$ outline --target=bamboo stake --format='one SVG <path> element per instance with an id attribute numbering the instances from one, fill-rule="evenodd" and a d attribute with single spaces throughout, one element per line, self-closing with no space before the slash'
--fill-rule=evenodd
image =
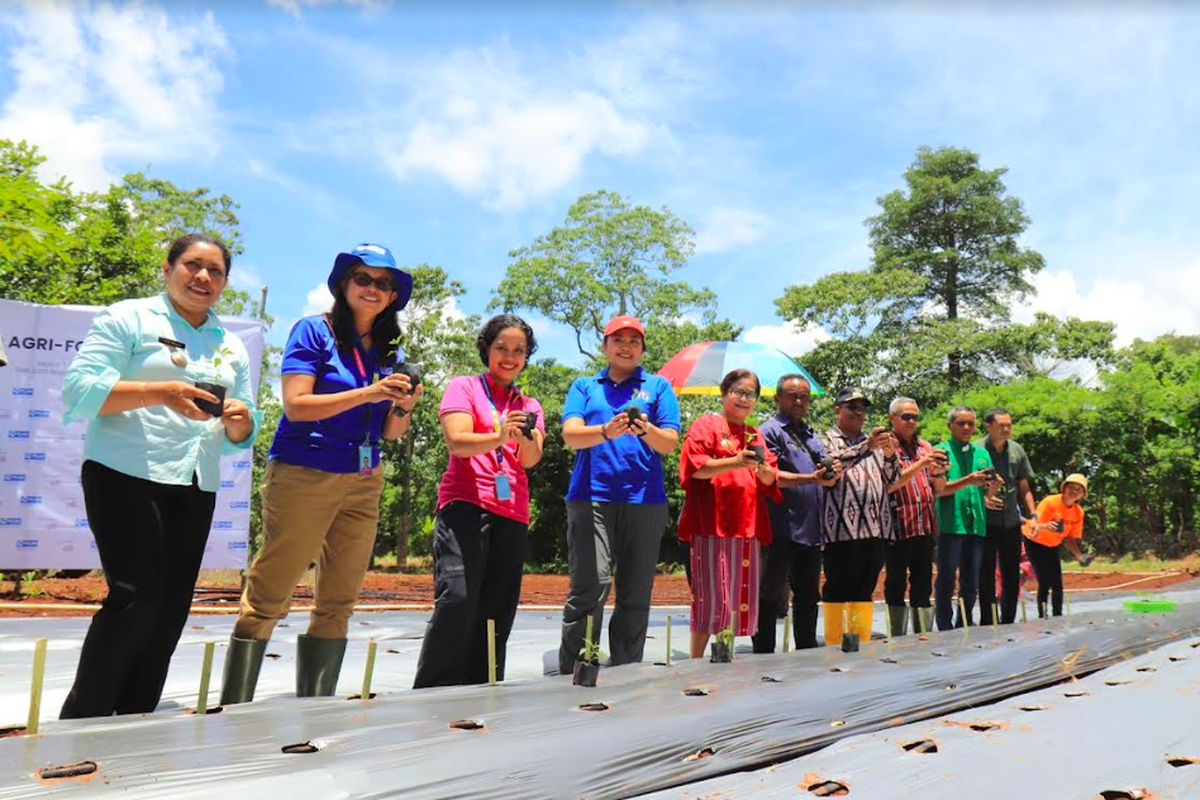
<path id="1" fill-rule="evenodd" d="M 786 653 L 790 652 L 790 635 L 791 619 L 790 614 L 786 614 L 784 619 L 783 628 L 783 652 Z"/>
<path id="2" fill-rule="evenodd" d="M 373 675 L 373 671 L 377 649 L 377 644 L 374 639 L 370 639 L 368 643 L 368 648 L 361 693 L 360 697 L 365 702 L 369 701 L 371 696 L 371 686 Z"/>
<path id="3" fill-rule="evenodd" d="M 966 611 L 965 598 L 961 594 L 958 598 L 958 602 L 960 609 L 960 617 L 963 624 L 964 631 L 970 626 Z"/>
<path id="4" fill-rule="evenodd" d="M 1021 611 L 1022 623 L 1028 623 L 1027 610 L 1027 603 L 1023 598 L 1020 602 L 1021 607 Z"/>
<path id="5" fill-rule="evenodd" d="M 47 646 L 47 638 L 38 638 L 35 645 L 32 678 L 31 683 L 29 713 L 26 728 L 26 735 L 36 735 L 38 731 Z"/>
<path id="6" fill-rule="evenodd" d="M 738 630 L 739 615 L 740 609 L 740 604 L 734 603 L 731 609 L 731 629 L 732 635 L 730 643 L 730 659 L 732 662 L 734 655 L 735 643 Z"/>
<path id="7" fill-rule="evenodd" d="M 495 619 L 487 619 L 488 670 L 488 680 L 489 686 L 496 686 L 496 654 L 495 631 Z"/>
<path id="8" fill-rule="evenodd" d="M 197 702 L 195 711 L 196 715 L 203 715 L 207 713 L 207 708 L 212 666 L 215 646 L 214 642 L 210 641 L 205 643 L 200 681 Z"/>
<path id="9" fill-rule="evenodd" d="M 671 667 L 671 634 L 672 616 L 668 614 L 666 617 L 666 657 L 665 664 L 667 667 Z"/>
<path id="10" fill-rule="evenodd" d="M 1071 617 L 1071 606 L 1069 597 L 1064 590 L 1064 598 L 1066 610 L 1066 614 L 1069 620 Z"/>
<path id="11" fill-rule="evenodd" d="M 994 629 L 998 629 L 1000 612 L 999 611 L 999 607 L 997 603 L 993 603 L 993 620 L 992 625 Z"/>

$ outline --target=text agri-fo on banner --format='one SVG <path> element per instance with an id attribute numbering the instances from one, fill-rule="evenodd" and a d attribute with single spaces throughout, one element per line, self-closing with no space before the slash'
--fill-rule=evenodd
<path id="1" fill-rule="evenodd" d="M 51 306 L 0 300 L 0 333 L 9 364 L 0 368 L 0 569 L 39 568 L 95 568 L 101 565 L 86 517 L 80 475 L 86 426 L 82 421 L 64 425 L 61 392 L 64 373 L 86 335 L 97 308 L 86 306 Z M 221 477 L 213 523 L 202 566 L 240 568 L 245 565 L 249 527 L 252 466 L 250 449 L 221 459 Z M 256 394 L 264 342 L 262 325 L 257 321 L 222 317 L 222 324 L 244 342 L 250 358 L 253 390 Z"/>

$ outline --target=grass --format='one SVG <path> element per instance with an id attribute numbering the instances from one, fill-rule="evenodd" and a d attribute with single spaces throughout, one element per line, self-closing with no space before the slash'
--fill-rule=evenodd
<path id="1" fill-rule="evenodd" d="M 1092 564 L 1084 570 L 1073 562 L 1064 563 L 1064 571 L 1112 572 L 1200 572 L 1200 553 L 1195 553 L 1184 558 L 1166 560 L 1144 555 L 1137 555 L 1132 553 L 1116 558 L 1105 556 L 1098 556 Z"/>

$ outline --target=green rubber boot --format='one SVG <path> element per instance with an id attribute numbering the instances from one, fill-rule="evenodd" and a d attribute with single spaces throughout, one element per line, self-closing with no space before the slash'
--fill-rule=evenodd
<path id="1" fill-rule="evenodd" d="M 297 640 L 296 691 L 297 697 L 334 696 L 347 644 L 347 639 L 325 639 L 302 634 Z"/>
<path id="2" fill-rule="evenodd" d="M 934 627 L 935 611 L 932 607 L 919 607 L 914 610 L 913 622 L 914 632 L 919 633 L 928 633 L 932 632 Z"/>
<path id="3" fill-rule="evenodd" d="M 224 665 L 222 688 L 220 702 L 221 706 L 249 702 L 253 700 L 265 651 L 267 640 L 242 639 L 231 636 Z"/>
<path id="4" fill-rule="evenodd" d="M 907 632 L 908 614 L 908 608 L 905 606 L 887 606 L 888 615 L 889 629 L 891 637 L 905 636 Z"/>

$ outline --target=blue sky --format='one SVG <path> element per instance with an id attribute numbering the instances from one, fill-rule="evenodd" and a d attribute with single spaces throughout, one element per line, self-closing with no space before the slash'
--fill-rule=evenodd
<path id="1" fill-rule="evenodd" d="M 363 240 L 387 243 L 403 263 L 438 263 L 470 288 L 461 308 L 481 312 L 508 262 L 507 253 L 559 223 L 576 196 L 600 188 L 618 191 L 634 203 L 669 207 L 697 231 L 697 253 L 681 276 L 718 292 L 721 313 L 749 328 L 745 336 L 801 352 L 822 332 L 788 330 L 775 315 L 773 302 L 788 285 L 869 263 L 863 219 L 876 212 L 875 198 L 897 186 L 918 145 L 959 145 L 979 152 L 985 166 L 1008 166 L 1007 184 L 1034 221 L 1024 240 L 1047 257 L 1037 297 L 1016 311 L 1022 319 L 1039 310 L 1117 322 L 1120 342 L 1166 331 L 1200 334 L 1200 13 L 1185 4 L 1043 4 L 983 3 L 443 4 L 227 0 L 220 2 L 65 3 L 0 1 L 0 136 L 35 141 L 50 159 L 47 170 L 94 189 L 134 169 L 229 194 L 239 201 L 246 248 L 232 272 L 241 289 L 268 283 L 277 343 L 294 319 L 326 302 L 320 291 L 335 253 Z M 548 355 L 575 360 L 572 336 L 531 315 Z"/>

